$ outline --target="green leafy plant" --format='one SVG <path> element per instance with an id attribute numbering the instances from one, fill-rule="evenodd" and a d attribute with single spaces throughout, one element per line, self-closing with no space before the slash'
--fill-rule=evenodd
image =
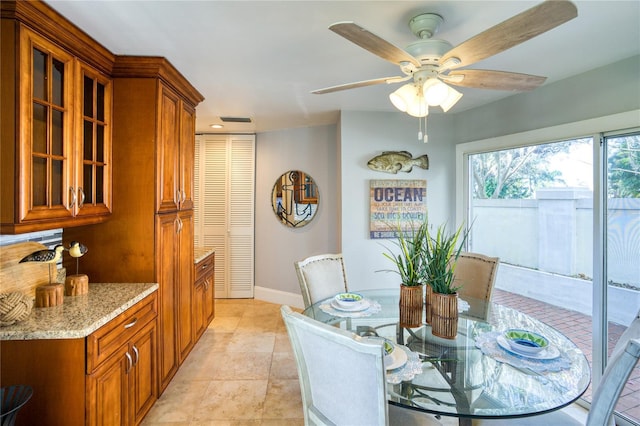
<path id="1" fill-rule="evenodd" d="M 448 294 L 452 294 L 456 293 L 460 286 L 454 287 L 455 272 L 456 264 L 465 242 L 468 235 L 467 231 L 463 232 L 463 228 L 462 224 L 453 234 L 448 233 L 446 229 L 446 225 L 440 225 L 437 230 L 434 236 L 429 231 L 427 226 L 425 229 L 425 240 L 423 252 L 424 257 L 423 261 L 424 265 L 424 281 L 432 287 L 434 293 Z"/>
<path id="2" fill-rule="evenodd" d="M 425 221 L 417 224 L 412 222 L 410 229 L 402 229 L 400 222 L 395 227 L 397 239 L 394 243 L 400 253 L 396 254 L 398 250 L 388 249 L 382 254 L 388 259 L 397 267 L 393 270 L 384 270 L 381 272 L 394 272 L 399 274 L 403 285 L 408 286 L 421 286 L 424 282 L 424 258 L 423 254 L 426 242 L 427 222 Z"/>

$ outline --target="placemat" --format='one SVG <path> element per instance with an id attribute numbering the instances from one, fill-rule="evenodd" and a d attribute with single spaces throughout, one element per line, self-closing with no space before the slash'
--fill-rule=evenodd
<path id="1" fill-rule="evenodd" d="M 396 345 L 397 348 L 400 348 L 406 352 L 408 357 L 407 361 L 403 366 L 396 369 L 387 371 L 386 378 L 387 376 L 387 382 L 391 384 L 398 384 L 404 381 L 410 381 L 418 374 L 422 373 L 422 366 L 423 364 L 419 357 L 418 353 L 411 351 L 408 347 L 401 345 Z"/>
<path id="2" fill-rule="evenodd" d="M 368 308 L 362 311 L 352 312 L 348 311 L 344 311 L 336 309 L 330 304 L 333 298 L 329 298 L 325 303 L 320 304 L 320 309 L 326 313 L 335 316 L 340 317 L 355 318 L 366 317 L 381 311 L 381 306 L 379 302 L 369 299 L 365 299 L 371 304 Z"/>
<path id="3" fill-rule="evenodd" d="M 571 368 L 571 360 L 561 351 L 559 357 L 551 360 L 540 360 L 518 355 L 507 351 L 499 346 L 496 339 L 501 333 L 499 332 L 487 332 L 477 337 L 475 342 L 477 347 L 486 355 L 491 357 L 500 362 L 506 363 L 518 368 L 528 369 L 538 373 L 551 372 L 559 371 L 565 369 Z"/>

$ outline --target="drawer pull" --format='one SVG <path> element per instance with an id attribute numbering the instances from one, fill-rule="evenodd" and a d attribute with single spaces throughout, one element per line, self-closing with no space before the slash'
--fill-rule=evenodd
<path id="1" fill-rule="evenodd" d="M 139 358 L 139 352 L 138 348 L 134 345 L 133 344 L 132 348 L 134 352 L 135 356 L 134 366 L 138 364 Z"/>
<path id="2" fill-rule="evenodd" d="M 132 327 L 136 324 L 138 320 L 137 317 L 134 317 L 132 321 L 129 323 L 124 325 L 124 328 L 127 329 Z"/>
<path id="3" fill-rule="evenodd" d="M 128 363 L 128 368 L 127 366 L 126 374 L 129 374 L 133 366 L 133 361 L 131 356 L 128 351 L 127 353 L 126 351 L 125 355 L 127 359 Z"/>
<path id="4" fill-rule="evenodd" d="M 209 267 L 209 266 L 208 262 L 207 264 L 202 265 L 201 269 L 203 269 L 203 270 Z"/>

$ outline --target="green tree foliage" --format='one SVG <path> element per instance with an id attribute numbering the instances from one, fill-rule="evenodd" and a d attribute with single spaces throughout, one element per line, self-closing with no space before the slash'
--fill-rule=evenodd
<path id="1" fill-rule="evenodd" d="M 608 196 L 611 198 L 640 198 L 640 135 L 634 135 L 611 139 L 608 142 L 608 178 L 609 182 L 608 189 Z"/>
<path id="2" fill-rule="evenodd" d="M 472 162 L 473 198 L 513 199 L 532 198 L 537 188 L 542 188 L 551 183 L 563 184 L 560 171 L 549 169 L 549 158 L 555 154 L 568 152 L 573 143 L 588 143 L 588 139 L 573 141 L 568 141 L 503 150 L 474 155 Z"/>

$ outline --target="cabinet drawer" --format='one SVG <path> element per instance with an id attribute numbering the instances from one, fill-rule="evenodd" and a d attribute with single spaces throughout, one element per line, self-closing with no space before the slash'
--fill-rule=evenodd
<path id="1" fill-rule="evenodd" d="M 202 278 L 208 275 L 213 274 L 215 260 L 214 253 L 211 254 L 199 262 L 195 264 L 195 274 L 194 281 L 197 281 Z"/>
<path id="2" fill-rule="evenodd" d="M 139 302 L 87 337 L 87 374 L 91 374 L 99 365 L 124 344 L 126 344 L 134 335 L 157 317 L 157 294 L 155 292 Z"/>

